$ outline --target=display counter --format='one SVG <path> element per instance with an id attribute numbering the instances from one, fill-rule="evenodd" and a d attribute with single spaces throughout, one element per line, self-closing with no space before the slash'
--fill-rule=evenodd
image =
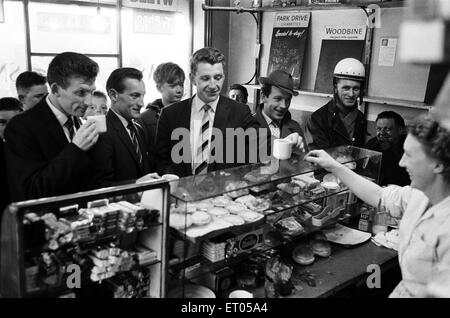
<path id="1" fill-rule="evenodd" d="M 338 248 L 329 248 L 328 238 L 324 236 L 323 229 L 358 218 L 361 210 L 361 204 L 350 190 L 338 179 L 323 169 L 304 161 L 304 154 L 295 154 L 288 160 L 279 160 L 272 158 L 271 162 L 243 166 L 179 179 L 171 184 L 172 190 L 170 214 L 170 226 L 173 234 L 169 251 L 171 260 L 168 267 L 168 296 L 176 298 L 203 297 L 228 297 L 229 292 L 239 288 L 258 293 L 262 288 L 265 297 L 312 297 L 325 296 L 335 288 L 366 272 L 367 265 L 365 261 L 357 262 Z M 378 180 L 381 160 L 381 153 L 351 146 L 343 146 L 325 150 L 333 157 L 359 174 L 374 181 Z M 336 277 L 320 276 L 321 287 L 305 295 L 297 292 L 294 271 L 299 267 L 321 266 L 336 273 Z M 382 257 L 373 259 L 377 264 L 387 261 Z M 332 261 L 342 259 L 341 263 L 335 265 Z M 365 242 L 371 237 L 366 233 Z M 358 259 L 362 255 L 353 255 Z"/>

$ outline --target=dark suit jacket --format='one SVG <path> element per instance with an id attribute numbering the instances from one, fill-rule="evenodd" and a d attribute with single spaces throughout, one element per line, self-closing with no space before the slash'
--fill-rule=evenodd
<path id="1" fill-rule="evenodd" d="M 88 154 L 73 144 L 68 142 L 63 129 L 44 98 L 41 102 L 31 109 L 12 118 L 5 129 L 6 151 L 6 160 L 10 190 L 12 201 L 16 201 L 60 195 L 87 190 L 91 187 L 91 162 Z"/>
<path id="2" fill-rule="evenodd" d="M 293 133 L 298 133 L 303 139 L 304 143 L 305 151 L 307 151 L 307 145 L 304 133 L 298 122 L 292 119 L 290 112 L 288 111 L 285 115 L 281 122 L 280 133 L 280 138 L 284 138 Z M 268 149 L 268 155 L 272 154 L 271 153 L 271 149 L 273 142 L 274 138 L 270 132 L 270 128 L 263 114 L 262 115 L 263 108 L 263 104 L 260 104 L 256 109 L 256 111 L 254 115 L 256 119 L 262 127 L 267 128 L 269 132 L 268 135 L 268 143 L 267 141 Z"/>
<path id="3" fill-rule="evenodd" d="M 147 133 L 149 144 L 149 149 L 153 149 L 156 136 L 156 132 L 157 124 L 162 108 L 164 107 L 161 99 L 157 99 L 147 106 L 145 111 L 140 115 L 140 122 L 147 131 Z"/>
<path id="4" fill-rule="evenodd" d="M 4 153 L 5 151 L 5 144 L 4 140 L 0 137 L 0 225 L 1 223 L 1 217 L 4 210 L 8 204 L 10 200 L 9 190 L 8 187 L 6 171 L 6 165 Z"/>
<path id="5" fill-rule="evenodd" d="M 156 158 L 157 170 L 160 174 L 169 173 L 173 173 L 181 177 L 192 175 L 191 160 L 191 149 L 189 132 L 191 116 L 192 98 L 190 98 L 163 108 L 159 120 L 157 128 L 156 149 Z M 226 128 L 243 128 L 244 130 L 251 127 L 255 128 L 255 134 L 260 127 L 259 124 L 252 115 L 248 107 L 245 107 L 241 104 L 224 96 L 220 96 L 215 115 L 213 127 L 219 129 L 225 138 Z M 225 158 L 227 157 L 226 145 L 225 141 L 222 146 L 223 162 L 213 162 L 208 165 L 208 171 L 220 170 L 229 168 L 249 162 L 249 147 L 255 147 L 251 151 L 257 152 L 258 148 L 257 141 L 253 139 L 244 145 L 245 149 L 237 149 L 237 142 L 234 143 L 234 158 L 233 162 L 226 162 Z M 172 162 L 171 151 L 181 140 L 185 146 L 181 151 L 176 151 L 185 159 L 180 163 Z M 184 128 L 187 134 L 184 137 L 180 136 L 175 140 L 171 140 L 172 132 L 178 128 Z M 244 154 L 245 158 L 244 162 L 238 161 L 238 155 Z"/>
<path id="6" fill-rule="evenodd" d="M 90 151 L 94 162 L 95 170 L 95 187 L 101 187 L 112 186 L 126 181 L 135 180 L 150 172 L 150 160 L 147 147 L 147 137 L 143 128 L 138 124 L 135 125 L 140 146 L 143 157 L 142 164 L 140 164 L 135 150 L 129 135 L 125 127 L 115 113 L 110 109 L 106 116 L 107 132 L 100 135 L 99 139 L 95 146 Z"/>
<path id="7" fill-rule="evenodd" d="M 306 128 L 308 146 L 312 149 L 324 149 L 344 145 L 352 145 L 358 147 L 364 147 L 367 134 L 367 124 L 366 120 L 360 111 L 356 120 L 354 137 L 350 138 L 344 125 L 339 116 L 339 111 L 333 99 L 330 102 L 313 113 L 307 123 Z"/>
<path id="8" fill-rule="evenodd" d="M 392 148 L 385 150 L 383 150 L 376 136 L 370 140 L 369 140 L 366 147 L 369 149 L 383 153 L 382 154 L 382 158 L 380 174 L 380 180 L 379 185 L 384 186 L 391 184 L 395 184 L 401 186 L 410 185 L 411 181 L 407 172 L 405 168 L 399 166 L 399 163 L 404 153 L 403 146 L 406 136 L 402 136 L 398 144 L 392 146 Z"/>

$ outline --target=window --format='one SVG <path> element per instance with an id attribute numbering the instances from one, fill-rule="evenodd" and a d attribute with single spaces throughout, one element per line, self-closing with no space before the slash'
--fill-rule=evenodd
<path id="1" fill-rule="evenodd" d="M 0 39 L 2 39 L 2 43 L 0 46 L 0 97 L 17 97 L 17 93 L 15 87 L 15 80 L 20 73 L 26 70 L 26 57 L 25 30 L 23 8 L 23 3 L 16 1 L 4 1 L 4 22 L 0 24 Z"/>
<path id="2" fill-rule="evenodd" d="M 188 1 L 179 1 L 178 12 L 167 12 L 151 10 L 145 10 L 126 8 L 122 8 L 122 35 L 123 57 L 123 66 L 135 67 L 143 72 L 146 88 L 145 104 L 146 104 L 160 97 L 153 80 L 153 72 L 159 64 L 166 62 L 173 62 L 178 64 L 184 71 L 186 75 L 185 86 L 185 96 L 189 95 L 190 82 L 188 77 L 189 73 L 189 59 L 191 51 L 190 43 L 191 39 L 191 28 L 189 20 L 189 5 Z"/>

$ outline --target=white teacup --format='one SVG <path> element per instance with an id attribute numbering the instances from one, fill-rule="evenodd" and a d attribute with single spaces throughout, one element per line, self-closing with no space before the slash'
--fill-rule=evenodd
<path id="1" fill-rule="evenodd" d="M 97 131 L 100 133 L 103 133 L 107 131 L 106 119 L 105 115 L 94 115 L 92 116 L 87 116 L 87 120 L 95 122 L 96 124 Z"/>
<path id="2" fill-rule="evenodd" d="M 170 185 L 170 192 L 171 194 L 175 193 L 178 187 L 179 182 L 179 178 L 177 175 L 171 174 L 165 174 L 161 177 L 164 179 L 168 181 L 169 181 Z"/>
<path id="3" fill-rule="evenodd" d="M 293 144 L 290 142 L 283 139 L 275 139 L 273 145 L 273 150 L 272 152 L 274 157 L 281 160 L 289 159 L 291 157 L 292 153 L 292 148 Z"/>
<path id="4" fill-rule="evenodd" d="M 231 292 L 228 297 L 231 298 L 253 298 L 253 294 L 245 290 L 235 290 Z"/>

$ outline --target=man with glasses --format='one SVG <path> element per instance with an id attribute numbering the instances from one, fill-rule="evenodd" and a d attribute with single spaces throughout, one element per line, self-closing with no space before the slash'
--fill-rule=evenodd
<path id="1" fill-rule="evenodd" d="M 398 113 L 391 111 L 386 111 L 378 114 L 376 121 L 376 137 L 369 140 L 366 147 L 369 149 L 383 153 L 382 158 L 380 176 L 380 184 L 381 186 L 392 184 L 403 186 L 410 185 L 410 179 L 405 169 L 399 166 L 399 162 L 404 153 L 403 146 L 406 136 L 406 129 L 404 120 Z"/>

